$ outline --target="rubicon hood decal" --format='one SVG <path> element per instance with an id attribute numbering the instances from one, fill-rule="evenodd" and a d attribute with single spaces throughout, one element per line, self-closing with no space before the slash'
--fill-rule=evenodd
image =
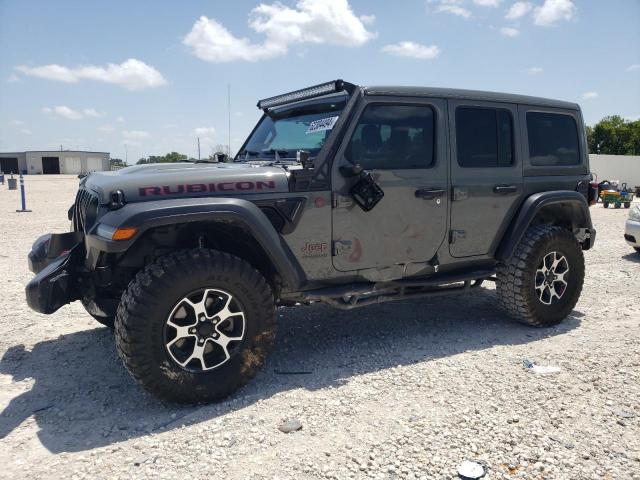
<path id="1" fill-rule="evenodd" d="M 140 187 L 138 191 L 140 196 L 163 196 L 178 195 L 186 193 L 191 194 L 214 192 L 249 191 L 276 190 L 276 182 L 272 180 L 267 181 L 247 181 L 229 182 L 183 184 L 173 185 Z"/>

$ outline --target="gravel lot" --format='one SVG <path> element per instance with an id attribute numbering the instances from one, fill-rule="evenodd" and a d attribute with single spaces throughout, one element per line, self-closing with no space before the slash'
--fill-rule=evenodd
<path id="1" fill-rule="evenodd" d="M 558 327 L 540 330 L 518 325 L 497 310 L 493 285 L 463 297 L 398 302 L 343 313 L 321 305 L 279 310 L 278 345 L 263 370 L 253 382 L 224 403 L 197 407 L 177 407 L 159 402 L 141 390 L 125 372 L 116 355 L 111 331 L 98 325 L 76 302 L 48 317 L 28 310 L 22 290 L 31 277 L 25 258 L 33 240 L 42 233 L 67 231 L 66 211 L 73 200 L 78 180 L 73 177 L 26 177 L 30 213 L 17 213 L 19 193 L 0 186 L 0 424 L 0 478 L 65 478 L 248 478 L 455 478 L 457 465 L 468 458 L 486 465 L 487 478 L 640 479 L 640 257 L 621 238 L 627 211 L 591 207 L 598 238 L 594 249 L 585 253 L 588 274 L 581 299 L 572 315 Z M 560 372 L 542 377 L 523 368 L 525 358 L 561 368 Z M 277 428 L 286 419 L 300 420 L 303 429 L 287 435 Z"/>

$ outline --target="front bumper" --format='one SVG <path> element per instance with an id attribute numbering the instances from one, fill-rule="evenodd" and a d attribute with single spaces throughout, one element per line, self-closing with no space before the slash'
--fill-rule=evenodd
<path id="1" fill-rule="evenodd" d="M 32 310 L 40 313 L 49 314 L 54 312 L 64 305 L 80 298 L 80 290 L 78 280 L 78 268 L 81 264 L 83 259 L 83 249 L 82 234 L 77 232 L 72 232 L 65 234 L 49 234 L 39 238 L 34 244 L 28 258 L 30 270 L 37 274 L 28 284 L 25 289 L 27 303 Z"/>
<path id="2" fill-rule="evenodd" d="M 636 248 L 640 247 L 640 222 L 633 220 L 626 220 L 624 237 L 627 243 L 632 246 Z"/>

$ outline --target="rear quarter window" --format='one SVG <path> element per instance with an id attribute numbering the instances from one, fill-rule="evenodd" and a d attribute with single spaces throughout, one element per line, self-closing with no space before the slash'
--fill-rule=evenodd
<path id="1" fill-rule="evenodd" d="M 530 163 L 534 166 L 564 166 L 580 164 L 580 155 L 578 129 L 574 117 L 569 115 L 544 112 L 527 112 L 526 117 Z"/>

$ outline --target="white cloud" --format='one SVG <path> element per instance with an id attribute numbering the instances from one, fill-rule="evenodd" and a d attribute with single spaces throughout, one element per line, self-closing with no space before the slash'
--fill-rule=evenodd
<path id="1" fill-rule="evenodd" d="M 376 36 L 365 28 L 365 24 L 374 20 L 373 16 L 356 17 L 347 0 L 299 0 L 293 9 L 278 2 L 271 4 L 260 4 L 251 11 L 249 17 L 249 27 L 256 32 L 266 35 L 263 43 L 252 43 L 248 38 L 235 36 L 221 24 L 214 19 L 202 16 L 195 22 L 191 30 L 182 42 L 192 49 L 192 53 L 202 60 L 214 62 L 227 62 L 240 60 L 252 62 L 285 55 L 288 51 L 290 45 L 307 43 L 340 45 L 351 47 L 360 46 Z"/>
<path id="2" fill-rule="evenodd" d="M 478 5 L 481 6 L 492 7 L 496 7 L 500 5 L 501 0 L 473 0 L 473 3 Z"/>
<path id="3" fill-rule="evenodd" d="M 99 117 L 103 116 L 103 114 L 92 108 L 88 108 L 90 109 L 85 109 L 82 111 L 85 117 Z"/>
<path id="4" fill-rule="evenodd" d="M 14 126 L 20 126 L 24 124 L 24 122 L 20 120 L 14 119 L 8 122 L 9 125 Z"/>
<path id="5" fill-rule="evenodd" d="M 26 135 L 31 135 L 32 133 L 32 131 L 28 129 L 21 129 L 20 132 L 21 134 Z"/>
<path id="6" fill-rule="evenodd" d="M 124 117 L 120 116 L 119 115 L 116 119 L 116 122 L 120 123 L 124 123 L 125 121 Z"/>
<path id="7" fill-rule="evenodd" d="M 471 11 L 465 8 L 460 6 L 456 0 L 442 0 L 442 2 L 436 7 L 435 12 L 438 13 L 447 13 L 462 17 L 466 19 L 471 18 Z"/>
<path id="8" fill-rule="evenodd" d="M 519 31 L 515 28 L 509 27 L 503 27 L 501 28 L 500 29 L 500 33 L 505 36 L 510 37 L 514 37 L 518 35 L 519 35 Z"/>
<path id="9" fill-rule="evenodd" d="M 358 17 L 360 20 L 364 25 L 370 25 L 374 23 L 376 19 L 376 16 L 372 14 L 370 15 L 361 15 Z"/>
<path id="10" fill-rule="evenodd" d="M 594 91 L 590 91 L 583 94 L 582 97 L 584 99 L 594 99 L 598 97 L 599 95 L 598 93 Z"/>
<path id="11" fill-rule="evenodd" d="M 432 59 L 437 57 L 440 53 L 440 49 L 435 45 L 429 46 L 409 41 L 403 41 L 398 43 L 386 45 L 382 49 L 383 52 L 394 55 L 419 59 Z"/>
<path id="12" fill-rule="evenodd" d="M 150 137 L 150 133 L 145 131 L 137 130 L 130 130 L 126 131 L 122 132 L 123 137 L 127 140 L 141 140 Z"/>
<path id="13" fill-rule="evenodd" d="M 626 68 L 626 71 L 631 71 L 640 70 L 640 64 L 632 64 Z"/>
<path id="14" fill-rule="evenodd" d="M 115 131 L 115 127 L 107 124 L 108 125 L 103 125 L 96 128 L 97 131 L 107 133 L 111 133 Z"/>
<path id="15" fill-rule="evenodd" d="M 528 72 L 531 74 L 538 74 L 543 72 L 543 68 L 541 67 L 534 67 L 536 66 L 528 68 Z"/>
<path id="16" fill-rule="evenodd" d="M 509 20 L 515 20 L 519 19 L 529 13 L 533 9 L 533 5 L 529 2 L 523 1 L 519 1 L 514 3 L 507 12 L 505 18 Z"/>
<path id="17" fill-rule="evenodd" d="M 71 68 L 55 64 L 33 67 L 23 66 L 17 66 L 16 70 L 26 75 L 31 76 L 70 83 L 76 83 L 83 79 L 88 79 L 118 85 L 130 90 L 139 90 L 161 86 L 167 83 L 165 79 L 159 71 L 139 60 L 131 58 L 120 64 L 111 63 L 104 67 L 92 65 L 87 65 Z"/>
<path id="18" fill-rule="evenodd" d="M 210 137 L 214 135 L 216 131 L 214 127 L 198 127 L 194 129 L 194 135 L 204 137 Z"/>
<path id="19" fill-rule="evenodd" d="M 63 118 L 71 120 L 77 120 L 81 119 L 85 116 L 82 111 L 75 110 L 67 106 L 61 105 L 63 106 L 56 106 L 52 108 L 48 107 L 45 107 L 41 110 L 46 114 L 51 114 Z"/>
<path id="20" fill-rule="evenodd" d="M 9 83 L 13 83 L 20 82 L 21 80 L 19 76 L 14 73 L 13 73 L 11 74 L 10 74 L 6 81 Z"/>
<path id="21" fill-rule="evenodd" d="M 545 0 L 542 6 L 536 7 L 533 14 L 535 24 L 541 26 L 550 26 L 562 20 L 570 20 L 574 17 L 576 8 L 572 0 Z"/>

